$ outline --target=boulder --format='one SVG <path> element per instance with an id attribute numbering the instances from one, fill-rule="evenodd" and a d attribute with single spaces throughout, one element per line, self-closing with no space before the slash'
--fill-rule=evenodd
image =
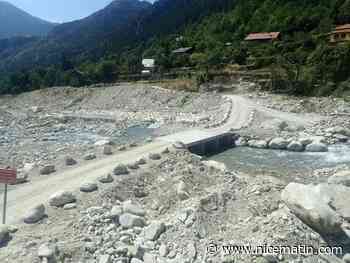
<path id="1" fill-rule="evenodd" d="M 248 146 L 253 148 L 264 149 L 268 148 L 268 143 L 264 140 L 249 140 L 248 142 Z"/>
<path id="2" fill-rule="evenodd" d="M 299 184 L 295 183 L 291 183 L 282 191 L 282 199 L 293 213 L 306 224 L 321 234 L 336 234 L 342 232 L 341 226 L 342 224 L 342 220 L 339 214 L 331 208 L 329 204 L 331 203 L 332 197 L 325 185 L 320 185 L 316 186 Z"/>
<path id="3" fill-rule="evenodd" d="M 334 127 L 333 127 L 326 129 L 326 131 L 327 133 L 343 135 L 344 136 L 350 137 L 350 129 L 344 127 L 338 126 Z"/>
<path id="4" fill-rule="evenodd" d="M 328 183 L 333 184 L 340 184 L 345 186 L 350 187 L 350 171 L 342 171 L 335 174 L 328 179 Z"/>
<path id="5" fill-rule="evenodd" d="M 88 193 L 93 192 L 98 190 L 98 187 L 96 183 L 85 183 L 80 186 L 80 191 L 83 192 Z"/>
<path id="6" fill-rule="evenodd" d="M 53 259 L 56 255 L 58 251 L 58 249 L 56 245 L 45 243 L 46 244 L 42 244 L 38 249 L 38 254 L 39 258 Z M 55 262 L 53 261 L 47 261 L 50 262 Z"/>
<path id="7" fill-rule="evenodd" d="M 187 148 L 185 144 L 182 142 L 178 141 L 174 143 L 173 142 L 173 147 L 176 149 L 186 149 Z"/>
<path id="8" fill-rule="evenodd" d="M 137 162 L 133 163 L 131 163 L 127 165 L 128 168 L 132 170 L 136 170 L 140 168 Z"/>
<path id="9" fill-rule="evenodd" d="M 74 158 L 70 157 L 66 157 L 65 160 L 65 164 L 68 166 L 72 166 L 77 164 L 77 162 Z"/>
<path id="10" fill-rule="evenodd" d="M 310 152 L 328 152 L 328 146 L 326 144 L 319 142 L 314 142 L 306 146 L 305 151 Z"/>
<path id="11" fill-rule="evenodd" d="M 307 137 L 302 137 L 297 140 L 301 143 L 305 146 L 306 146 L 313 143 L 326 143 L 327 141 L 325 137 L 321 136 L 311 136 Z"/>
<path id="12" fill-rule="evenodd" d="M 187 185 L 186 186 L 185 182 L 181 181 L 180 182 L 177 187 L 176 192 L 177 190 L 177 196 L 178 196 L 180 200 L 185 200 L 189 198 L 190 196 L 189 192 L 188 194 Z"/>
<path id="13" fill-rule="evenodd" d="M 82 158 L 87 161 L 91 160 L 96 159 L 96 155 L 94 153 L 90 153 L 86 155 Z"/>
<path id="14" fill-rule="evenodd" d="M 32 208 L 24 215 L 23 219 L 24 223 L 29 224 L 33 224 L 38 222 L 44 218 L 45 216 L 45 207 L 43 203 Z"/>
<path id="15" fill-rule="evenodd" d="M 47 165 L 43 167 L 40 170 L 40 174 L 43 175 L 48 175 L 54 173 L 56 170 L 54 165 Z"/>
<path id="16" fill-rule="evenodd" d="M 145 225 L 145 223 L 144 218 L 143 218 L 139 216 L 127 213 L 123 213 L 119 218 L 119 221 L 120 225 L 124 228 L 142 227 L 146 226 Z"/>
<path id="17" fill-rule="evenodd" d="M 301 142 L 295 141 L 293 141 L 289 143 L 287 147 L 287 150 L 290 151 L 296 152 L 300 152 L 304 151 L 304 146 Z"/>
<path id="18" fill-rule="evenodd" d="M 223 163 L 212 160 L 208 160 L 210 161 L 202 161 L 204 165 L 205 165 L 224 172 L 227 171 L 227 168 L 225 164 Z"/>
<path id="19" fill-rule="evenodd" d="M 98 178 L 98 180 L 99 182 L 104 184 L 111 183 L 114 181 L 114 180 L 111 174 L 106 174 L 108 175 L 104 175 Z"/>
<path id="20" fill-rule="evenodd" d="M 158 240 L 158 239 L 162 233 L 164 233 L 166 229 L 164 223 L 157 221 L 155 221 L 153 222 L 143 230 L 143 235 L 145 239 L 150 241 L 154 241 Z"/>
<path id="21" fill-rule="evenodd" d="M 111 218 L 115 218 L 119 219 L 119 218 L 123 213 L 123 209 L 122 207 L 117 205 L 118 206 L 113 206 L 110 212 L 110 216 Z"/>
<path id="22" fill-rule="evenodd" d="M 139 204 L 135 203 L 130 200 L 123 202 L 123 209 L 124 213 L 129 213 L 135 215 L 141 216 L 145 216 L 146 212 L 145 211 Z"/>
<path id="23" fill-rule="evenodd" d="M 283 138 L 276 138 L 272 139 L 269 143 L 269 148 L 274 149 L 282 150 L 286 149 L 288 145 L 288 141 Z"/>
<path id="24" fill-rule="evenodd" d="M 124 175 L 129 174 L 129 172 L 127 166 L 123 164 L 120 164 L 116 166 L 113 171 L 114 175 Z"/>
<path id="25" fill-rule="evenodd" d="M 72 210 L 77 208 L 77 204 L 75 203 L 71 203 L 64 205 L 63 209 L 66 210 Z"/>
<path id="26" fill-rule="evenodd" d="M 0 244 L 2 244 L 8 241 L 10 236 L 10 232 L 8 226 L 4 225 L 0 225 Z"/>
<path id="27" fill-rule="evenodd" d="M 112 155 L 113 154 L 112 147 L 108 145 L 107 145 L 103 147 L 103 154 L 106 155 Z"/>
<path id="28" fill-rule="evenodd" d="M 142 158 L 140 159 L 136 162 L 138 165 L 145 165 L 147 163 L 145 159 L 144 158 Z"/>
<path id="29" fill-rule="evenodd" d="M 49 202 L 50 206 L 58 207 L 62 207 L 67 204 L 76 202 L 76 198 L 72 192 L 66 191 L 60 191 L 54 194 L 49 198 Z"/>
<path id="30" fill-rule="evenodd" d="M 23 173 L 19 173 L 16 178 L 16 183 L 15 183 L 16 185 L 21 184 L 27 183 L 29 181 L 28 178 L 29 178 L 28 174 Z"/>
<path id="31" fill-rule="evenodd" d="M 154 160 L 160 160 L 161 159 L 161 155 L 158 153 L 153 153 L 149 154 L 149 159 Z"/>
<path id="32" fill-rule="evenodd" d="M 106 254 L 104 255 L 102 255 L 99 260 L 99 263 L 112 263 L 112 259 L 110 255 Z"/>
<path id="33" fill-rule="evenodd" d="M 101 146 L 112 145 L 113 143 L 109 140 L 102 140 L 98 141 L 93 145 L 97 146 Z"/>

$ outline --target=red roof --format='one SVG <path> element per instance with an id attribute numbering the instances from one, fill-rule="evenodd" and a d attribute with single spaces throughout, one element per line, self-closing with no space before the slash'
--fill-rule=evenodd
<path id="1" fill-rule="evenodd" d="M 250 33 L 245 39 L 246 41 L 257 40 L 273 40 L 278 38 L 280 34 L 280 32 L 264 32 L 262 33 Z"/>
<path id="2" fill-rule="evenodd" d="M 332 33 L 346 33 L 350 32 L 350 24 L 344 24 L 346 25 L 337 26 L 334 32 L 333 30 Z"/>

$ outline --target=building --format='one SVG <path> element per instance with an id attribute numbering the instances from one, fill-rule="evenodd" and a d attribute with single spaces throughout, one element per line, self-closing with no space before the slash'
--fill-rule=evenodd
<path id="1" fill-rule="evenodd" d="M 172 51 L 173 54 L 179 54 L 177 55 L 186 54 L 191 54 L 194 49 L 193 47 L 183 47 Z"/>
<path id="2" fill-rule="evenodd" d="M 145 75 L 150 74 L 154 71 L 156 66 L 155 63 L 155 59 L 144 59 L 142 60 L 143 70 L 140 72 Z"/>
<path id="3" fill-rule="evenodd" d="M 245 39 L 245 41 L 256 42 L 271 42 L 280 40 L 281 34 L 280 32 L 262 32 L 260 33 L 250 33 Z"/>
<path id="4" fill-rule="evenodd" d="M 329 32 L 330 38 L 330 42 L 332 43 L 336 43 L 341 42 L 350 41 L 350 24 L 344 24 L 346 25 L 337 26 L 335 29 L 335 30 L 330 33 Z"/>

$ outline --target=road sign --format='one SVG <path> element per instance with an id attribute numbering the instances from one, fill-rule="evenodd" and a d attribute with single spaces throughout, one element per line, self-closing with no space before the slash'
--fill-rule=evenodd
<path id="1" fill-rule="evenodd" d="M 17 174 L 16 170 L 10 169 L 0 169 L 0 183 L 5 184 L 12 184 L 16 183 L 17 178 Z"/>
<path id="2" fill-rule="evenodd" d="M 1 183 L 5 184 L 4 195 L 3 214 L 2 223 L 5 224 L 6 222 L 6 216 L 7 198 L 7 188 L 8 184 L 12 184 L 16 183 L 17 177 L 17 171 L 13 169 L 0 169 L 0 183 Z"/>

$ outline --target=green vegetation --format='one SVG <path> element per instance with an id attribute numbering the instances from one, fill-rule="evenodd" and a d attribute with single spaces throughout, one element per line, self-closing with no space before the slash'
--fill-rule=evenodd
<path id="1" fill-rule="evenodd" d="M 99 46 L 99 51 L 88 55 L 79 55 L 79 59 L 73 56 L 61 56 L 61 60 L 48 67 L 43 66 L 29 70 L 1 75 L 0 80 L 0 93 L 15 93 L 48 86 L 65 85 L 81 86 L 99 82 L 111 82 L 117 80 L 119 75 L 140 73 L 141 69 L 141 59 L 145 57 L 155 58 L 159 66 L 159 71 L 166 72 L 175 68 L 192 67 L 198 70 L 197 82 L 201 83 L 210 79 L 210 71 L 222 68 L 228 64 L 238 64 L 257 69 L 263 68 L 271 71 L 272 89 L 276 92 L 286 92 L 298 95 L 341 95 L 350 91 L 350 44 L 329 45 L 328 34 L 337 24 L 350 23 L 350 0 L 243 0 L 229 1 L 206 0 L 186 1 L 177 1 L 161 0 L 157 6 L 145 15 L 141 37 L 130 37 L 131 42 L 122 43 L 116 40 L 109 45 Z M 243 40 L 248 32 L 281 31 L 282 41 L 271 43 L 244 43 Z M 180 47 L 194 47 L 194 53 L 187 55 L 174 55 L 171 51 Z M 167 10 L 166 14 L 159 16 L 160 10 Z"/>

